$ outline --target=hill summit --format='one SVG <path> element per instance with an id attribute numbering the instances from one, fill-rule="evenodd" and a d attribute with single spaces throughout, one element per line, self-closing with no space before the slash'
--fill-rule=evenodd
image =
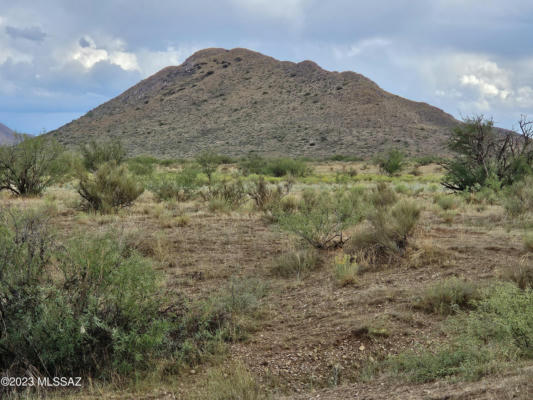
<path id="1" fill-rule="evenodd" d="M 15 132 L 6 126 L 4 124 L 0 123 L 0 145 L 6 145 L 15 143 L 16 139 L 16 137 Z"/>
<path id="2" fill-rule="evenodd" d="M 414 102 L 386 92 L 368 78 L 354 72 L 332 72 L 324 70 L 310 60 L 297 63 L 282 61 L 246 49 L 238 48 L 230 50 L 212 48 L 196 52 L 179 66 L 170 66 L 142 81 L 115 98 L 90 111 L 84 116 L 50 133 L 65 145 L 78 145 L 93 139 L 119 138 L 132 155 L 146 154 L 162 157 L 191 157 L 206 149 L 233 156 L 245 155 L 251 152 L 274 156 L 280 155 L 322 157 L 340 154 L 367 156 L 391 147 L 402 148 L 410 154 L 435 154 L 441 152 L 449 131 L 457 122 L 452 116 L 437 108 L 424 103 Z"/>

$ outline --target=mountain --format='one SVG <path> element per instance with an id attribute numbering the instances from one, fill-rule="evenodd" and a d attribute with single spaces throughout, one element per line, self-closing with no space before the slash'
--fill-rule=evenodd
<path id="1" fill-rule="evenodd" d="M 16 142 L 15 132 L 10 129 L 6 126 L 4 124 L 0 123 L 0 145 L 12 144 Z"/>
<path id="2" fill-rule="evenodd" d="M 192 157 L 199 152 L 207 149 L 234 156 L 255 152 L 259 154 L 322 157 L 335 154 L 367 156 L 392 147 L 401 148 L 412 154 L 439 154 L 450 130 L 457 122 L 452 116 L 428 104 L 411 101 L 389 93 L 364 76 L 353 72 L 332 72 L 324 70 L 310 60 L 297 63 L 282 61 L 245 49 L 238 48 L 231 50 L 213 48 L 199 51 L 191 56 L 181 66 L 170 66 L 142 81 L 115 98 L 90 111 L 84 116 L 50 133 L 65 145 L 75 146 L 96 139 L 120 138 L 131 155 L 145 154 L 169 158 Z"/>

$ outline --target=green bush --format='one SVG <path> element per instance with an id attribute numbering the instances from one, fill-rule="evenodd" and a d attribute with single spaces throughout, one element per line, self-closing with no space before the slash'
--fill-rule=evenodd
<path id="1" fill-rule="evenodd" d="M 362 253 L 377 262 L 387 263 L 394 258 L 403 255 L 408 245 L 409 239 L 413 232 L 418 222 L 420 215 L 420 210 L 415 203 L 407 200 L 401 200 L 393 206 L 390 205 L 377 207 L 367 215 L 367 219 L 370 225 L 370 229 L 361 229 L 352 236 L 345 249 L 346 252 L 350 254 Z"/>
<path id="2" fill-rule="evenodd" d="M 274 275 L 285 277 L 290 277 L 295 276 L 299 278 L 316 269 L 319 265 L 319 260 L 318 253 L 313 249 L 294 251 L 282 254 L 274 260 L 271 270 Z"/>
<path id="3" fill-rule="evenodd" d="M 351 284 L 357 283 L 357 276 L 359 272 L 359 267 L 357 263 L 353 259 L 347 255 L 342 256 L 337 256 L 335 259 L 335 268 L 334 272 L 336 280 L 340 286 L 345 286 Z"/>
<path id="4" fill-rule="evenodd" d="M 158 278 L 149 260 L 141 256 L 114 233 L 97 236 L 77 236 L 59 246 L 48 228 L 48 220 L 39 212 L 21 212 L 3 209 L 0 213 L 0 364 L 0 375 L 23 376 L 29 371 L 35 376 L 88 376 L 97 378 L 131 374 L 151 368 L 161 361 L 178 370 L 182 364 L 194 365 L 220 350 L 224 342 L 242 340 L 252 327 L 253 319 L 260 316 L 261 299 L 266 295 L 266 287 L 261 281 L 246 279 L 232 279 L 229 285 L 205 300 L 192 302 L 180 297 L 171 301 L 160 288 Z"/>
<path id="5" fill-rule="evenodd" d="M 117 165 L 113 162 L 102 164 L 92 176 L 85 171 L 80 171 L 79 177 L 78 192 L 84 201 L 84 205 L 87 209 L 100 212 L 109 212 L 118 210 L 120 208 L 131 206 L 136 199 L 143 193 L 144 189 L 130 173 L 125 165 Z"/>
<path id="6" fill-rule="evenodd" d="M 201 193 L 205 200 L 210 202 L 210 207 L 214 212 L 218 209 L 233 210 L 238 208 L 248 200 L 248 191 L 243 182 L 239 179 L 232 181 L 223 181 L 211 185 L 206 192 Z"/>
<path id="7" fill-rule="evenodd" d="M 387 363 L 390 371 L 416 382 L 427 382 L 454 376 L 468 380 L 476 380 L 490 373 L 506 368 L 510 363 L 520 360 L 533 360 L 533 289 L 521 290 L 511 283 L 501 283 L 485 289 L 481 293 L 481 299 L 474 302 L 474 311 L 462 312 L 448 320 L 446 325 L 450 336 L 450 342 L 434 351 L 424 351 L 420 353 L 409 352 L 390 358 Z"/>
<path id="8" fill-rule="evenodd" d="M 290 176 L 295 177 L 302 177 L 309 174 L 309 169 L 304 161 L 287 158 L 267 159 L 257 156 L 250 156 L 250 157 L 241 161 L 239 165 L 245 175 L 252 174 L 273 176 L 276 177 Z"/>
<path id="9" fill-rule="evenodd" d="M 382 171 L 389 175 L 393 175 L 400 172 L 404 168 L 405 164 L 405 156 L 400 150 L 392 149 L 387 152 L 383 154 L 376 156 L 375 160 L 381 171 Z"/>
<path id="10" fill-rule="evenodd" d="M 479 300 L 479 288 L 473 283 L 456 278 L 452 278 L 438 283 L 425 290 L 421 297 L 417 298 L 414 303 L 415 307 L 425 311 L 443 315 L 449 315 L 465 309 L 472 308 L 474 300 Z"/>
<path id="11" fill-rule="evenodd" d="M 84 166 L 88 171 L 95 172 L 103 163 L 113 162 L 118 165 L 126 160 L 126 153 L 120 141 L 116 140 L 112 140 L 103 142 L 98 142 L 93 140 L 86 144 L 80 147 L 80 152 L 82 156 Z"/>
<path id="12" fill-rule="evenodd" d="M 62 159 L 63 149 L 58 143 L 50 139 L 41 136 L 41 137 L 23 139 L 17 145 L 9 146 L 0 146 L 0 190 L 6 190 L 10 191 L 16 195 L 23 196 L 39 195 L 48 187 L 57 181 L 59 177 L 65 173 L 68 167 L 64 159 Z"/>
<path id="13" fill-rule="evenodd" d="M 533 176 L 529 176 L 523 180 L 517 182 L 506 189 L 503 198 L 503 202 L 504 208 L 507 214 L 512 217 L 516 217 L 524 214 L 533 212 Z"/>
<path id="14" fill-rule="evenodd" d="M 362 219 L 361 205 L 359 193 L 338 190 L 332 193 L 308 191 L 303 192 L 303 197 L 296 211 L 286 211 L 280 210 L 276 212 L 276 218 L 281 228 L 296 234 L 313 246 L 321 249 L 342 246 L 346 240 L 344 233 L 345 229 L 358 223 Z"/>
<path id="15" fill-rule="evenodd" d="M 277 185 L 269 186 L 263 177 L 261 175 L 255 182 L 253 187 L 249 189 L 248 194 L 254 201 L 256 209 L 266 213 L 272 213 L 272 211 L 283 206 L 282 201 L 289 193 L 292 185 L 289 181 L 284 185 Z M 289 206 L 285 208 L 288 210 L 296 208 L 297 206 Z"/>
<path id="16" fill-rule="evenodd" d="M 380 182 L 373 188 L 368 197 L 371 204 L 376 208 L 385 208 L 390 206 L 396 203 L 398 198 L 394 191 L 384 182 Z"/>
<path id="17" fill-rule="evenodd" d="M 5 213 L 1 216 L 8 219 L 0 232 L 1 251 L 0 272 L 0 299 L 2 305 L 0 343 L 0 372 L 20 375 L 30 370 L 46 376 L 76 376 L 85 375 L 98 376 L 112 370 L 123 373 L 145 366 L 151 357 L 161 355 L 167 344 L 169 325 L 159 317 L 156 278 L 149 262 L 126 249 L 110 237 L 72 239 L 65 247 L 54 246 L 53 238 L 46 227 L 46 220 L 36 214 Z M 55 259 L 56 270 L 49 266 L 52 255 Z"/>
<path id="18" fill-rule="evenodd" d="M 459 204 L 458 199 L 450 195 L 439 195 L 434 197 L 434 201 L 441 209 L 446 211 L 458 208 Z"/>
<path id="19" fill-rule="evenodd" d="M 486 119 L 482 116 L 467 118 L 457 127 L 453 131 L 449 141 L 449 149 L 456 154 L 454 158 L 446 162 L 444 166 L 447 172 L 442 183 L 444 187 L 458 191 L 477 191 L 485 186 L 497 190 L 501 187 L 510 185 L 528 175 L 532 174 L 533 158 L 533 146 L 531 126 L 531 122 L 523 119 L 519 122 L 521 133 L 507 131 L 503 132 L 494 128 L 493 119 Z"/>
<path id="20" fill-rule="evenodd" d="M 128 169 L 135 175 L 143 176 L 147 176 L 152 175 L 155 169 L 155 165 L 159 164 L 159 160 L 153 157 L 147 156 L 140 156 L 132 158 L 127 160 Z"/>
<path id="21" fill-rule="evenodd" d="M 180 201 L 184 201 L 188 200 L 194 196 L 203 183 L 199 176 L 200 172 L 199 170 L 193 167 L 186 167 L 178 173 L 171 173 L 167 172 L 152 175 L 146 185 L 146 188 L 155 194 L 158 200 L 166 200 L 175 199 Z"/>
<path id="22" fill-rule="evenodd" d="M 503 276 L 506 279 L 514 282 L 522 289 L 533 289 L 533 264 L 526 257 L 522 261 L 509 267 L 504 271 Z"/>

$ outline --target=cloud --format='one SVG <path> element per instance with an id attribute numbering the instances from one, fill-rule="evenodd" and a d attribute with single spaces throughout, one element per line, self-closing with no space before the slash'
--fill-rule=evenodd
<path id="1" fill-rule="evenodd" d="M 230 0 L 237 7 L 259 16 L 290 20 L 301 20 L 304 13 L 304 7 L 309 0 Z"/>
<path id="2" fill-rule="evenodd" d="M 11 37 L 15 39 L 19 38 L 37 42 L 42 42 L 47 35 L 38 27 L 18 28 L 11 26 L 6 26 L 5 30 L 7 34 Z"/>

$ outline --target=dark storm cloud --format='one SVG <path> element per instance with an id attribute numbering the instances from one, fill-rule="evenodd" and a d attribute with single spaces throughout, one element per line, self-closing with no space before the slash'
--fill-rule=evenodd
<path id="1" fill-rule="evenodd" d="M 5 30 L 7 34 L 11 37 L 15 39 L 19 38 L 26 39 L 31 41 L 42 42 L 46 36 L 46 33 L 44 32 L 38 27 L 18 28 L 10 26 L 6 26 Z"/>
<path id="2" fill-rule="evenodd" d="M 179 64 L 194 51 L 206 47 L 247 47 L 280 59 L 295 61 L 312 59 L 325 68 L 335 70 L 355 70 L 374 80 L 386 90 L 406 97 L 436 105 L 457 116 L 479 112 L 492 115 L 506 126 L 511 126 L 521 112 L 533 114 L 533 49 L 532 2 L 528 0 L 510 0 L 506 2 L 495 0 L 375 0 L 371 2 L 360 0 L 206 0 L 199 2 L 168 0 L 96 0 L 88 2 L 65 0 L 34 1 L 26 0 L 12 1 L 0 0 L 0 116 L 26 124 L 16 129 L 40 130 L 42 125 L 36 118 L 54 110 L 57 120 L 48 129 L 61 125 L 76 112 L 80 115 L 165 66 Z M 27 120 L 19 116 L 28 111 Z M 54 117 L 43 118 L 49 123 Z"/>

